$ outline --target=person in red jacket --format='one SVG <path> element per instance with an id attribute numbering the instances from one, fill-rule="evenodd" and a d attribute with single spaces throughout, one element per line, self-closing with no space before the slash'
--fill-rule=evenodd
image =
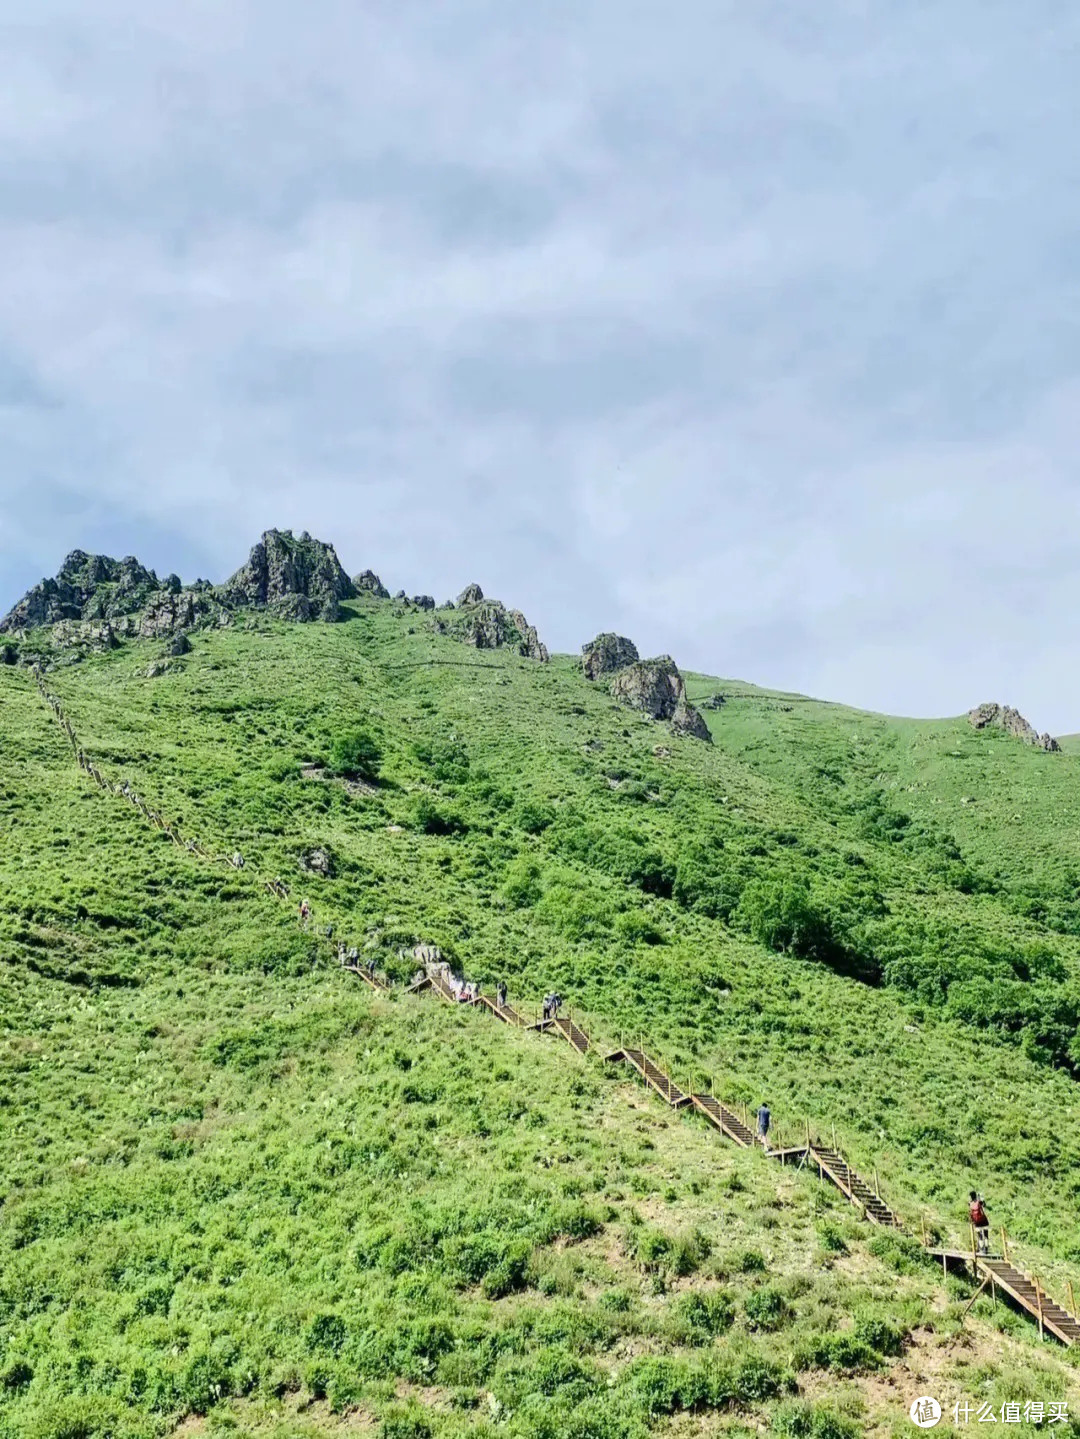
<path id="1" fill-rule="evenodd" d="M 982 1254 L 989 1254 L 990 1247 L 989 1242 L 990 1223 L 983 1200 L 975 1191 L 971 1191 L 969 1198 L 969 1217 L 975 1233 L 977 1253 Z"/>

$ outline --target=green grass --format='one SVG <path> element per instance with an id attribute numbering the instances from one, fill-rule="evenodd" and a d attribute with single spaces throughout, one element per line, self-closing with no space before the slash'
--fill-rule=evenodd
<path id="1" fill-rule="evenodd" d="M 829 1130 L 903 1214 L 962 1232 L 966 1189 L 979 1185 L 1023 1261 L 1059 1296 L 1080 1255 L 1075 1233 L 1080 1111 L 1068 1042 L 1051 1032 L 1076 987 L 1078 948 L 1073 926 L 1077 760 L 970 730 L 965 721 L 898 721 L 701 677 L 689 680 L 692 699 L 721 688 L 729 702 L 708 715 L 715 746 L 674 738 L 586 683 L 571 658 L 545 665 L 463 647 L 387 604 L 357 602 L 345 624 L 241 628 L 200 636 L 180 668 L 148 680 L 153 645 L 131 646 L 49 675 L 89 752 L 212 849 L 245 853 L 245 871 L 215 871 L 82 777 L 25 670 L 0 669 L 0 997 L 4 1034 L 0 1318 L 7 1355 L 0 1419 L 15 1434 L 165 1433 L 180 1415 L 210 1411 L 256 1428 L 279 1423 L 290 1393 L 370 1415 L 391 1433 L 635 1434 L 680 1410 L 804 1423 L 786 1404 L 803 1373 L 892 1363 L 858 1335 L 954 1324 L 916 1255 L 867 1250 L 867 1234 L 836 1197 L 635 1096 L 632 1085 L 550 1043 L 426 1002 L 358 993 L 259 881 L 280 873 L 344 939 L 376 947 L 381 968 L 400 981 L 415 967 L 398 951 L 433 941 L 489 987 L 500 977 L 526 1002 L 557 985 L 600 1042 L 638 1033 L 678 1079 L 711 1074 L 729 1102 L 770 1101 L 780 1131 Z M 362 731 L 381 756 L 377 787 L 304 776 Z M 334 877 L 303 876 L 298 861 L 315 844 L 333 855 Z"/>

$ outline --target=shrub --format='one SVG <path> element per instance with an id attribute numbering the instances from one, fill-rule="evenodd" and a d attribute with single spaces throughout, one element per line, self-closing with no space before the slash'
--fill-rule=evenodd
<path id="1" fill-rule="evenodd" d="M 770 1331 L 780 1328 L 788 1316 L 789 1309 L 781 1293 L 772 1286 L 763 1286 L 750 1293 L 745 1300 L 744 1310 L 749 1327 L 755 1330 Z"/>
<path id="2" fill-rule="evenodd" d="M 784 1439 L 858 1439 L 863 1431 L 858 1424 L 827 1405 L 811 1403 L 804 1400 L 792 1400 L 779 1405 L 773 1417 L 772 1431 Z"/>
<path id="3" fill-rule="evenodd" d="M 800 879 L 785 878 L 752 881 L 743 892 L 738 905 L 737 917 L 754 939 L 775 952 L 790 952 L 805 958 L 828 958 L 835 948 L 826 918 L 813 901 L 808 885 Z"/>
<path id="4" fill-rule="evenodd" d="M 306 1339 L 308 1352 L 325 1352 L 337 1355 L 341 1350 L 347 1337 L 347 1329 L 344 1321 L 338 1314 L 324 1313 L 315 1316 L 308 1328 Z"/>
<path id="5" fill-rule="evenodd" d="M 335 737 L 331 746 L 328 766 L 332 773 L 354 780 L 360 780 L 373 784 L 378 782 L 382 756 L 378 745 L 367 731 L 358 730 Z"/>
<path id="6" fill-rule="evenodd" d="M 506 869 L 502 885 L 502 893 L 507 902 L 515 908 L 523 908 L 535 904 L 542 894 L 541 867 L 537 861 L 527 856 L 519 856 Z"/>
<path id="7" fill-rule="evenodd" d="M 462 818 L 453 811 L 441 810 L 428 798 L 422 796 L 416 803 L 413 810 L 413 827 L 420 833 L 436 836 L 447 836 L 466 832 L 468 827 Z"/>
<path id="8" fill-rule="evenodd" d="M 729 1296 L 723 1291 L 690 1292 L 680 1297 L 672 1308 L 672 1329 L 675 1336 L 682 1343 L 693 1346 L 701 1346 L 709 1343 L 711 1339 L 727 1330 L 734 1319 L 734 1306 Z"/>
<path id="9" fill-rule="evenodd" d="M 430 1422 L 419 1405 L 413 1403 L 391 1407 L 382 1418 L 379 1429 L 379 1439 L 430 1439 L 433 1432 Z"/>

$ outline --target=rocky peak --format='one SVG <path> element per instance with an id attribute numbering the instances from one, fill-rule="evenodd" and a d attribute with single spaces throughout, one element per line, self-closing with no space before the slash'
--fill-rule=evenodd
<path id="1" fill-rule="evenodd" d="M 1060 752 L 1060 744 L 1048 733 L 1039 734 L 1026 718 L 1015 708 L 1001 705 L 995 702 L 984 702 L 969 711 L 968 720 L 975 730 L 998 728 L 1030 745 L 1037 746 L 1049 752 Z"/>
<path id="2" fill-rule="evenodd" d="M 45 578 L 30 590 L 0 622 L 0 632 L 14 632 L 65 621 L 107 621 L 136 612 L 159 585 L 156 575 L 130 556 L 120 560 L 75 549 L 66 557 L 55 578 Z"/>
<path id="3" fill-rule="evenodd" d="M 611 694 L 617 699 L 647 714 L 654 720 L 669 720 L 676 732 L 711 742 L 711 735 L 703 718 L 686 699 L 684 681 L 673 659 L 667 655 L 632 663 L 616 672 L 610 684 Z"/>
<path id="4" fill-rule="evenodd" d="M 293 619 L 310 619 L 321 613 L 335 613 L 337 601 L 356 597 L 356 589 L 341 565 L 333 546 L 313 539 L 305 533 L 297 539 L 290 531 L 267 530 L 252 549 L 247 563 L 222 586 L 222 597 L 228 604 L 258 606 L 286 605 Z"/>
<path id="5" fill-rule="evenodd" d="M 637 662 L 640 658 L 638 650 L 631 640 L 610 632 L 604 632 L 582 647 L 582 667 L 587 680 L 594 681 L 603 675 L 615 672 Z"/>
<path id="6" fill-rule="evenodd" d="M 450 608 L 454 617 L 447 622 L 435 620 L 436 632 L 449 634 L 456 639 L 480 649 L 511 648 L 523 656 L 547 663 L 549 655 L 534 626 L 530 625 L 521 611 L 508 609 L 501 601 L 483 598 L 479 586 L 471 585 L 459 596 L 456 606 Z M 472 595 L 480 595 L 479 599 L 468 598 Z"/>
<path id="7" fill-rule="evenodd" d="M 367 569 L 353 578 L 352 583 L 356 592 L 360 594 L 370 594 L 379 599 L 386 599 L 390 598 L 389 592 L 382 583 L 379 577 L 371 569 Z"/>

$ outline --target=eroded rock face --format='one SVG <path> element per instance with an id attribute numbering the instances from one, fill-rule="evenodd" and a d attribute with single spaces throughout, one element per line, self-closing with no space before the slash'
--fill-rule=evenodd
<path id="1" fill-rule="evenodd" d="M 671 656 L 661 656 L 634 663 L 618 671 L 611 680 L 610 689 L 614 697 L 658 720 L 670 720 L 675 732 L 711 742 L 711 736 L 703 719 L 686 699 L 684 680 Z"/>
<path id="2" fill-rule="evenodd" d="M 429 595 L 417 595 L 412 598 L 412 604 L 418 608 L 426 611 L 435 609 L 435 601 L 433 597 Z"/>
<path id="3" fill-rule="evenodd" d="M 582 667 L 587 680 L 594 681 L 606 674 L 613 673 L 639 661 L 640 656 L 636 646 L 628 638 L 604 631 L 582 647 Z"/>
<path id="4" fill-rule="evenodd" d="M 380 599 L 389 599 L 389 592 L 382 583 L 378 575 L 368 569 L 353 578 L 352 583 L 357 594 L 368 594 Z"/>
<path id="5" fill-rule="evenodd" d="M 107 621 L 135 612 L 144 605 L 150 593 L 158 588 L 157 576 L 130 556 L 120 560 L 76 550 L 68 555 L 55 578 L 45 578 L 25 595 L 0 622 L 0 633 L 21 631 L 62 621 Z"/>
<path id="6" fill-rule="evenodd" d="M 311 620 L 331 601 L 355 598 L 356 590 L 340 563 L 333 546 L 311 538 L 305 531 L 298 540 L 290 531 L 268 530 L 253 548 L 248 561 L 222 588 L 222 598 L 231 605 L 281 608 L 285 618 Z"/>
<path id="7" fill-rule="evenodd" d="M 458 597 L 456 603 L 458 607 L 480 604 L 484 599 L 484 595 L 480 585 L 473 583 L 467 586 Z"/>
<path id="8" fill-rule="evenodd" d="M 541 640 L 535 627 L 530 624 L 519 610 L 508 610 L 500 601 L 488 599 L 468 602 L 464 597 L 472 591 L 479 593 L 479 586 L 470 586 L 459 599 L 453 611 L 454 618 L 448 622 L 434 620 L 436 632 L 448 633 L 465 643 L 481 649 L 511 648 L 521 655 L 543 663 L 549 660 L 548 650 Z"/>
<path id="9" fill-rule="evenodd" d="M 985 702 L 972 709 L 968 714 L 969 721 L 976 730 L 999 728 L 1028 744 L 1039 747 L 1049 752 L 1060 752 L 1060 744 L 1048 733 L 1039 734 L 1026 718 L 1013 707 L 1001 705 L 995 702 Z"/>
<path id="10" fill-rule="evenodd" d="M 142 638 L 164 637 L 216 618 L 222 607 L 205 591 L 162 589 L 151 595 L 137 625 L 136 632 Z"/>

